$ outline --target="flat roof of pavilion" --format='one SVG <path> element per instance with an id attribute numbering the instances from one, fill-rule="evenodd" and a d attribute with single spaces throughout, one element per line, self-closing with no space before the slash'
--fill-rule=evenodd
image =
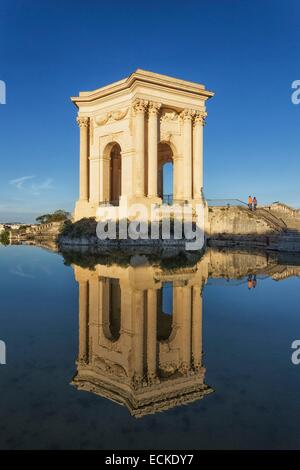
<path id="1" fill-rule="evenodd" d="M 131 73 L 128 77 L 113 83 L 104 86 L 92 91 L 84 91 L 79 93 L 79 96 L 70 98 L 76 104 L 82 102 L 90 102 L 108 95 L 119 92 L 131 87 L 136 82 L 145 84 L 154 85 L 187 92 L 201 96 L 207 99 L 215 95 L 213 92 L 206 90 L 204 85 L 194 82 L 184 80 L 144 70 L 138 68 L 135 72 Z"/>

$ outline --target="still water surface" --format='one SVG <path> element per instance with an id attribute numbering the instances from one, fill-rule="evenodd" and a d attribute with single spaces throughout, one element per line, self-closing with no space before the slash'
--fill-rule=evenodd
<path id="1" fill-rule="evenodd" d="M 132 266 L 99 264 L 92 270 L 76 265 L 66 266 L 61 255 L 34 246 L 0 247 L 0 337 L 7 345 L 7 365 L 0 365 L 0 449 L 189 449 L 300 448 L 300 429 L 297 421 L 300 411 L 300 367 L 291 363 L 291 341 L 300 338 L 300 267 L 291 261 L 270 262 L 266 255 L 218 252 L 207 252 L 198 265 L 168 269 L 135 261 Z M 249 282 L 249 274 L 256 275 L 256 288 Z"/>

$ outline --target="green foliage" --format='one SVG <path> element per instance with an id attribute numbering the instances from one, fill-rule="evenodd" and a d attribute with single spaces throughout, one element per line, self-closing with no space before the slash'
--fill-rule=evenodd
<path id="1" fill-rule="evenodd" d="M 60 210 L 56 210 L 54 213 L 50 214 L 45 214 L 38 217 L 36 219 L 37 222 L 42 224 L 47 223 L 54 222 L 58 222 L 65 221 L 70 219 L 71 215 L 70 213 L 64 210 L 58 209 Z"/>
<path id="2" fill-rule="evenodd" d="M 6 229 L 5 231 L 1 232 L 0 237 L 0 242 L 1 244 L 6 246 L 9 245 L 10 241 L 9 233 Z"/>
<path id="3" fill-rule="evenodd" d="M 70 220 L 66 220 L 60 231 L 60 236 L 67 237 L 71 239 L 78 238 L 96 236 L 96 229 L 97 223 L 94 217 L 89 218 L 83 218 L 73 224 Z"/>

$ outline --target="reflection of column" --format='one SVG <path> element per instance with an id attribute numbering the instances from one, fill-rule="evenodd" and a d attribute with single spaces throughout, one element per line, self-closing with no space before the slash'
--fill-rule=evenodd
<path id="1" fill-rule="evenodd" d="M 159 110 L 161 106 L 159 103 L 150 102 L 149 107 L 148 133 L 148 197 L 157 197 L 158 173 L 158 121 L 157 119 Z"/>
<path id="2" fill-rule="evenodd" d="M 206 113 L 202 112 L 197 112 L 194 122 L 193 145 L 193 199 L 202 199 L 203 179 L 203 125 L 204 127 Z"/>
<path id="3" fill-rule="evenodd" d="M 150 382 L 156 378 L 156 373 L 157 339 L 157 291 L 154 289 L 149 289 L 147 293 L 147 360 L 148 378 Z"/>
<path id="4" fill-rule="evenodd" d="M 110 338 L 110 322 L 109 318 L 110 306 L 110 290 L 109 279 L 104 277 L 99 279 L 99 299 L 101 299 L 102 319 L 101 323 L 102 329 L 103 332 L 106 337 L 106 338 Z"/>
<path id="5" fill-rule="evenodd" d="M 182 362 L 181 369 L 184 374 L 189 371 L 191 364 L 191 287 L 186 286 L 182 288 L 182 319 L 183 317 L 182 324 Z"/>
<path id="6" fill-rule="evenodd" d="M 135 195 L 143 197 L 145 194 L 145 127 L 145 113 L 147 102 L 143 100 L 138 100 L 134 103 L 135 119 L 135 148 L 136 152 L 135 161 Z"/>
<path id="7" fill-rule="evenodd" d="M 134 293 L 134 304 L 135 326 L 135 347 L 134 351 L 135 359 L 135 380 L 137 385 L 140 385 L 142 381 L 144 373 L 144 291 L 140 290 L 136 290 Z"/>
<path id="8" fill-rule="evenodd" d="M 192 197 L 192 123 L 193 111 L 187 109 L 182 112 L 181 116 L 183 120 L 183 160 L 184 166 L 183 170 L 184 170 L 183 174 L 184 180 L 184 199 L 189 201 Z"/>
<path id="9" fill-rule="evenodd" d="M 82 362 L 86 363 L 88 359 L 88 281 L 79 281 L 79 362 Z"/>
<path id="10" fill-rule="evenodd" d="M 193 287 L 192 324 L 192 347 L 193 365 L 195 369 L 200 369 L 202 362 L 202 300 L 201 289 L 198 285 Z"/>
<path id="11" fill-rule="evenodd" d="M 89 189 L 88 179 L 89 167 L 89 162 L 88 158 L 89 158 L 88 152 L 89 146 L 89 118 L 85 117 L 77 116 L 77 122 L 79 126 L 80 130 L 80 200 L 84 201 L 88 201 Z"/>

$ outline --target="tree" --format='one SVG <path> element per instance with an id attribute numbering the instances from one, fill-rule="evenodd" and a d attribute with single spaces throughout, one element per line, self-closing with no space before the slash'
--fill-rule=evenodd
<path id="1" fill-rule="evenodd" d="M 52 216 L 49 214 L 46 214 L 42 215 L 36 218 L 36 221 L 39 223 L 44 224 L 42 223 L 46 223 L 50 220 L 48 219 Z"/>
<path id="2" fill-rule="evenodd" d="M 60 210 L 56 210 L 54 213 L 50 214 L 45 214 L 38 217 L 36 219 L 37 222 L 42 224 L 47 223 L 54 222 L 58 222 L 68 220 L 70 219 L 71 215 L 70 213 L 64 210 L 58 209 Z"/>
<path id="3" fill-rule="evenodd" d="M 3 230 L 5 231 L 1 232 L 0 237 L 0 243 L 6 246 L 7 244 L 8 246 L 10 242 L 10 238 L 9 233 L 7 230 Z"/>

